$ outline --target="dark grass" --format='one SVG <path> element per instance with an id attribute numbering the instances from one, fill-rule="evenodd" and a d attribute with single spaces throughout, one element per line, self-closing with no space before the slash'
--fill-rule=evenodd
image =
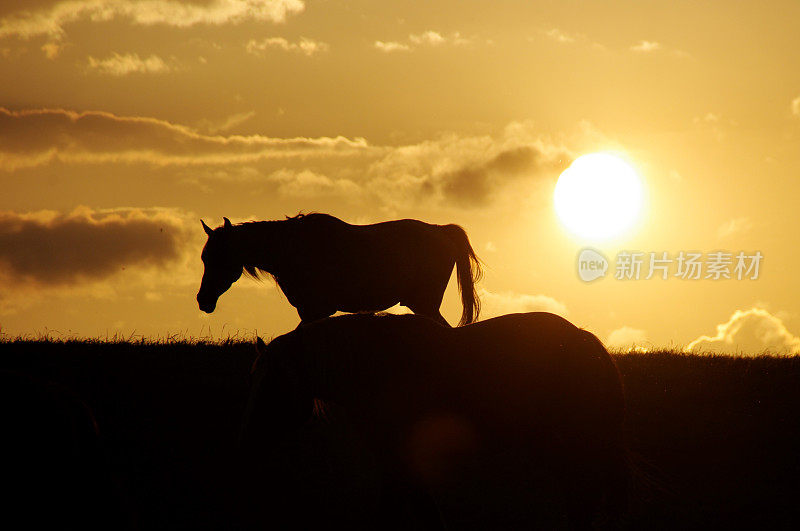
<path id="1" fill-rule="evenodd" d="M 267 457 L 268 466 L 250 469 L 236 458 L 235 441 L 247 391 L 248 372 L 255 353 L 251 344 L 236 338 L 215 342 L 175 337 L 152 341 L 134 337 L 105 340 L 0 340 L 0 369 L 55 384 L 79 397 L 91 408 L 99 427 L 103 451 L 126 526 L 143 529 L 209 529 L 238 527 L 241 493 L 237 489 L 243 474 L 262 473 L 262 523 L 269 528 L 290 500 L 300 500 L 306 512 L 297 521 L 313 516 L 316 522 L 342 520 L 355 525 L 364 509 L 374 503 L 377 479 L 368 457 L 342 422 L 312 423 L 296 438 L 286 441 L 280 454 Z M 637 474 L 634 500 L 623 526 L 630 529 L 789 528 L 800 520 L 800 358 L 703 356 L 656 352 L 614 355 L 625 384 L 628 406 L 628 436 Z M 507 469 L 494 470 L 489 467 L 439 493 L 443 510 L 453 529 L 479 529 L 559 526 L 561 520 L 544 520 L 535 498 L 547 494 L 519 489 L 526 479 Z M 25 396 L 3 407 L 25 410 Z"/>
<path id="2" fill-rule="evenodd" d="M 800 520 L 800 420 L 800 357 L 743 357 L 691 355 L 655 352 L 648 354 L 615 355 L 626 389 L 630 446 L 637 455 L 641 470 L 654 478 L 654 483 L 634 508 L 631 520 L 638 523 L 657 523 L 666 528 L 776 528 L 795 527 Z"/>

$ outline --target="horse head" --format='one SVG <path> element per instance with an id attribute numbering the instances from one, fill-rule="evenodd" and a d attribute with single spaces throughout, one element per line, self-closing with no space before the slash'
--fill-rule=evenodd
<path id="1" fill-rule="evenodd" d="M 201 257 L 204 264 L 204 272 L 199 290 L 197 295 L 197 299 L 200 310 L 209 313 L 214 311 L 218 298 L 229 289 L 232 284 L 241 276 L 243 269 L 241 258 L 237 254 L 231 240 L 232 225 L 228 218 L 224 218 L 224 225 L 215 229 L 211 229 L 201 220 L 203 228 L 209 237 L 203 249 Z"/>

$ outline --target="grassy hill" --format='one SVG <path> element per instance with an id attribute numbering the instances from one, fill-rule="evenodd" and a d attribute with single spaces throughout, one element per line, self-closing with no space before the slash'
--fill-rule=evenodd
<path id="1" fill-rule="evenodd" d="M 40 493 L 41 518 L 54 516 L 46 510 L 60 497 L 95 513 L 99 522 L 121 528 L 236 528 L 241 475 L 252 472 L 236 458 L 235 441 L 248 383 L 248 372 L 255 353 L 251 343 L 23 341 L 0 341 L 0 370 L 6 439 L 14 442 L 4 456 L 7 463 L 19 464 L 19 478 L 33 478 L 28 488 Z M 800 519 L 800 358 L 702 356 L 657 352 L 615 355 L 627 391 L 629 443 L 637 469 L 635 499 L 624 524 L 626 528 L 790 527 Z M 345 519 L 357 523 L 362 508 L 374 502 L 375 474 L 345 425 L 334 417 L 333 422 L 314 422 L 272 459 L 264 479 L 263 522 L 268 525 L 282 508 L 280 500 L 300 499 L 317 520 Z M 525 480 L 512 475 L 495 478 L 489 476 L 463 482 L 442 495 L 441 506 L 453 529 L 513 528 L 534 525 L 558 525 L 559 520 L 542 520 L 540 506 L 518 488 Z M 65 458 L 76 468 L 65 471 L 76 483 L 50 484 L 47 491 L 36 489 L 47 482 L 47 471 L 61 461 L 62 440 L 47 420 L 52 403 L 64 403 L 67 396 L 77 411 L 91 411 L 99 434 L 95 455 Z M 72 415 L 66 431 L 77 432 L 82 415 Z"/>

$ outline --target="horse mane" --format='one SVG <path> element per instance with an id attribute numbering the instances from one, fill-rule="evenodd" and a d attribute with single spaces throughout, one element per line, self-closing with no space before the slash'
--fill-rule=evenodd
<path id="1" fill-rule="evenodd" d="M 321 214 L 317 212 L 311 212 L 305 213 L 301 211 L 294 216 L 290 216 L 286 215 L 284 221 L 300 220 L 310 215 Z"/>
<path id="2" fill-rule="evenodd" d="M 258 268 L 254 266 L 243 266 L 243 273 L 248 277 L 254 280 L 259 281 L 263 281 L 266 279 L 272 279 L 274 282 L 275 278 L 274 275 L 268 272 Z"/>
<path id="3" fill-rule="evenodd" d="M 236 224 L 236 227 L 245 227 L 270 223 L 302 222 L 306 217 L 316 215 L 328 215 L 323 213 L 313 212 L 305 213 L 301 211 L 293 216 L 285 215 L 285 220 L 252 221 L 248 221 Z M 248 277 L 257 281 L 264 281 L 266 278 L 275 281 L 274 275 L 268 272 L 253 266 L 243 266 L 243 273 Z"/>
<path id="4" fill-rule="evenodd" d="M 261 220 L 245 221 L 235 224 L 234 227 L 250 226 L 271 223 L 284 223 L 288 221 L 299 221 L 307 217 L 319 215 L 324 216 L 329 216 L 329 214 L 322 213 L 314 211 L 308 212 L 299 211 L 296 215 L 293 216 L 285 215 L 283 220 Z"/>

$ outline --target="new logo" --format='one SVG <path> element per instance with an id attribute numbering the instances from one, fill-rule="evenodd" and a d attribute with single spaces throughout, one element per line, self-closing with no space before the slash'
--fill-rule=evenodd
<path id="1" fill-rule="evenodd" d="M 590 248 L 585 248 L 579 253 L 577 262 L 578 274 L 581 279 L 586 282 L 590 282 L 606 275 L 609 265 L 608 260 L 599 252 Z"/>

